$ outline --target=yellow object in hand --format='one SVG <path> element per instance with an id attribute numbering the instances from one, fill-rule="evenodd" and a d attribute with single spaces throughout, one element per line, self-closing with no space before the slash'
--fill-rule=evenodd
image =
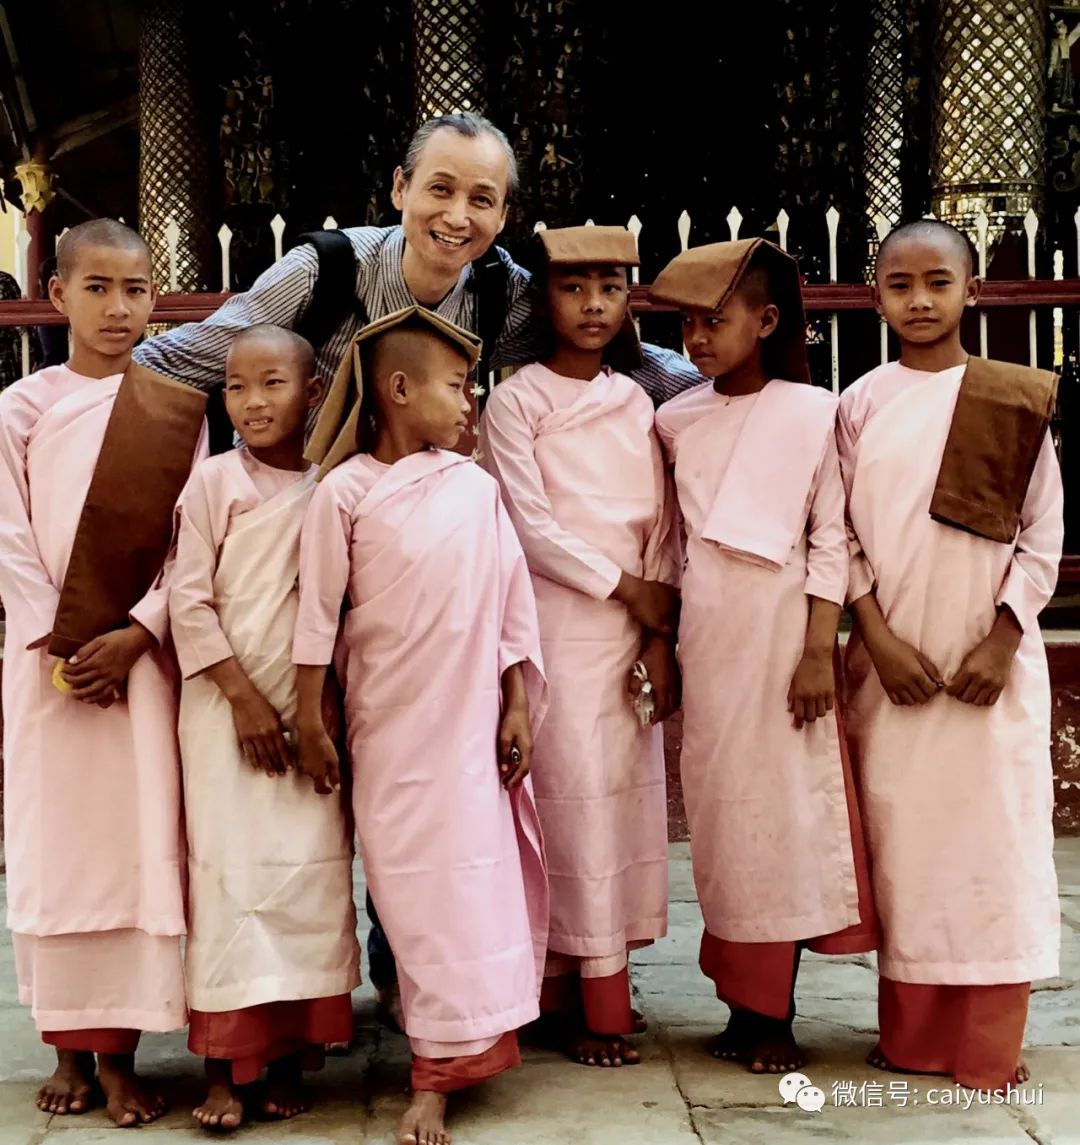
<path id="1" fill-rule="evenodd" d="M 71 685 L 65 680 L 62 674 L 67 662 L 62 659 L 57 659 L 52 674 L 52 684 L 61 692 L 67 694 L 71 693 L 73 689 Z"/>

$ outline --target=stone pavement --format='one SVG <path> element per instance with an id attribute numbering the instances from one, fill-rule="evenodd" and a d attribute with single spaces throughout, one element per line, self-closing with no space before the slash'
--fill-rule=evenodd
<path id="1" fill-rule="evenodd" d="M 930 1095 L 938 1079 L 881 1074 L 863 1064 L 875 1030 L 875 977 L 871 960 L 805 958 L 800 976 L 798 1033 L 811 1058 L 804 1072 L 825 1095 L 826 1107 L 819 1114 L 781 1103 L 776 1078 L 751 1076 L 740 1067 L 714 1062 L 704 1051 L 704 1042 L 727 1017 L 695 965 L 701 924 L 694 896 L 686 844 L 673 844 L 671 926 L 668 938 L 634 957 L 638 1004 L 652 1024 L 642 1043 L 643 1065 L 607 1071 L 575 1066 L 549 1052 L 527 1051 L 526 1066 L 457 1099 L 450 1112 L 457 1145 L 683 1145 L 779 1145 L 808 1141 L 926 1145 L 959 1141 L 969 1145 L 1080 1145 L 1080 839 L 1063 839 L 1058 849 L 1064 926 L 1063 977 L 1040 985 L 1032 1000 L 1027 1059 L 1034 1075 L 1023 1095 L 1035 1105 L 943 1105 L 945 1097 L 972 1097 L 966 1090 Z M 30 1018 L 16 1001 L 10 940 L 5 932 L 0 950 L 0 1145 L 105 1145 L 149 1138 L 174 1145 L 207 1138 L 189 1122 L 189 1110 L 199 1097 L 199 1064 L 186 1053 L 183 1035 L 147 1036 L 140 1054 L 143 1071 L 161 1083 L 173 1110 L 154 1126 L 117 1131 L 99 1110 L 75 1119 L 43 1115 L 31 1103 L 37 1084 L 50 1068 L 50 1053 L 37 1040 Z M 406 1098 L 408 1051 L 404 1039 L 388 1033 L 375 1023 L 368 988 L 356 994 L 357 1042 L 349 1057 L 333 1059 L 311 1082 L 317 1103 L 312 1112 L 286 1124 L 252 1124 L 233 1136 L 239 1141 L 274 1140 L 296 1144 L 390 1142 Z"/>

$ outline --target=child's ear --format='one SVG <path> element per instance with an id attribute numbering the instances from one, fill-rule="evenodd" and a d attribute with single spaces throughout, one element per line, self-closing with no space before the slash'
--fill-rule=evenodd
<path id="1" fill-rule="evenodd" d="M 149 287 L 149 292 L 151 307 L 152 310 L 156 305 L 158 299 L 159 289 L 158 284 L 152 280 Z"/>
<path id="2" fill-rule="evenodd" d="M 305 388 L 307 409 L 312 409 L 316 407 L 323 396 L 325 387 L 322 379 L 316 375 L 307 380 Z"/>
<path id="3" fill-rule="evenodd" d="M 775 304 L 769 303 L 764 307 L 761 315 L 759 333 L 759 338 L 763 339 L 769 336 L 776 330 L 779 320 L 779 309 Z"/>
<path id="4" fill-rule="evenodd" d="M 972 276 L 968 281 L 965 300 L 965 307 L 975 307 L 978 303 L 982 293 L 983 281 L 979 276 Z"/>
<path id="5" fill-rule="evenodd" d="M 875 279 L 870 285 L 871 295 L 874 307 L 878 315 L 883 318 L 882 304 L 880 290 Z"/>
<path id="6" fill-rule="evenodd" d="M 407 405 L 408 397 L 408 379 L 405 371 L 394 371 L 390 378 L 388 388 L 391 401 L 399 405 Z"/>
<path id="7" fill-rule="evenodd" d="M 58 275 L 54 274 L 49 278 L 48 289 L 48 295 L 51 303 L 56 310 L 62 314 L 66 314 L 66 307 L 64 299 L 64 282 Z"/>

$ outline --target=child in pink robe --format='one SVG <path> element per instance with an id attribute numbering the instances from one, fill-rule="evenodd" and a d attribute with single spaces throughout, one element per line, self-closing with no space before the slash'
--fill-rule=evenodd
<path id="1" fill-rule="evenodd" d="M 137 234 L 113 220 L 96 220 L 71 229 L 61 240 L 49 297 L 70 322 L 73 354 L 68 362 L 23 379 L 0 394 L 0 582 L 7 627 L 3 680 L 6 853 L 8 876 L 8 922 L 13 938 L 20 1001 L 30 1007 L 43 1041 L 57 1050 L 57 1069 L 37 1094 L 38 1108 L 50 1113 L 82 1113 L 92 1106 L 96 1071 L 110 1117 L 121 1127 L 153 1121 L 165 1105 L 134 1073 L 134 1055 L 142 1030 L 169 1031 L 187 1022 L 179 938 L 185 930 L 180 782 L 176 737 L 175 670 L 163 645 L 167 632 L 167 594 L 160 578 L 131 613 L 129 624 L 93 640 L 64 663 L 45 651 L 78 522 L 120 380 L 155 302 L 149 252 Z"/>
<path id="2" fill-rule="evenodd" d="M 476 339 L 415 306 L 369 326 L 358 338 L 323 407 L 309 454 L 332 468 L 312 497 L 301 540 L 300 603 L 294 646 L 298 675 L 299 761 L 321 792 L 330 792 L 339 784 L 336 753 L 318 711 L 322 681 L 337 646 L 342 599 L 349 597 L 341 635 L 347 729 L 357 830 L 371 894 L 397 961 L 405 1023 L 413 1051 L 412 1102 L 401 1123 L 402 1145 L 446 1143 L 445 1095 L 519 1064 L 516 1029 L 536 1018 L 547 926 L 547 889 L 541 842 L 527 771 L 534 723 L 541 716 L 543 684 L 534 598 L 525 561 L 493 480 L 468 459 L 450 451 L 465 425 L 467 374 L 476 357 Z"/>
<path id="3" fill-rule="evenodd" d="M 1030 442 L 1017 495 L 1018 522 L 995 540 L 931 517 L 947 454 L 965 446 L 958 431 L 968 370 L 1002 366 L 968 357 L 959 340 L 960 317 L 979 295 L 967 239 L 951 227 L 931 220 L 902 226 L 884 241 L 877 259 L 875 292 L 879 310 L 901 341 L 901 360 L 877 368 L 849 387 L 841 398 L 837 432 L 852 531 L 850 599 L 857 624 L 846 651 L 849 735 L 860 781 L 883 937 L 879 1002 L 880 1041 L 869 1060 L 881 1068 L 947 1074 L 969 1087 L 994 1090 L 1027 1080 L 1021 1054 L 1031 980 L 1058 974 L 1060 916 L 1053 853 L 1049 680 L 1037 617 L 1053 593 L 1063 534 L 1061 477 L 1046 423 Z M 971 493 L 986 501 L 1009 463 L 1008 441 L 996 436 L 988 461 L 996 477 Z M 1006 401 L 1017 401 L 1032 385 L 1034 371 L 1012 366 Z M 978 406 L 977 419 L 984 427 L 994 402 Z"/>
<path id="4" fill-rule="evenodd" d="M 754 1072 L 783 1072 L 799 1068 L 805 1060 L 793 1037 L 794 989 L 801 947 L 839 954 L 873 949 L 876 939 L 858 815 L 835 702 L 834 651 L 847 579 L 844 499 L 834 440 L 835 398 L 808 384 L 803 312 L 795 263 L 776 247 L 757 239 L 696 248 L 677 257 L 656 279 L 650 296 L 681 308 L 685 343 L 697 368 L 712 380 L 665 403 L 656 414 L 657 432 L 671 460 L 688 542 L 678 649 L 683 676 L 684 734 L 681 765 L 696 886 L 705 921 L 700 964 L 732 1011 L 729 1025 L 710 1047 L 715 1056 L 747 1063 Z"/>
<path id="5" fill-rule="evenodd" d="M 253 1082 L 269 1066 L 261 1114 L 284 1120 L 308 1108 L 300 1070 L 319 1066 L 325 1043 L 348 1042 L 352 1024 L 350 991 L 360 982 L 351 875 L 351 831 L 341 799 L 322 799 L 295 769 L 288 740 L 295 717 L 295 673 L 291 657 L 297 602 L 300 530 L 315 484 L 315 471 L 303 458 L 305 417 L 322 394 L 310 345 L 296 334 L 270 325 L 243 330 L 231 345 L 226 364 L 225 406 L 243 446 L 197 466 L 179 503 L 175 564 L 170 579 L 171 628 L 184 680 L 179 721 L 188 842 L 189 930 L 185 953 L 191 1023 L 188 1047 L 205 1058 L 209 1094 L 193 1115 L 205 1127 L 231 1131 L 241 1125 L 244 1109 L 239 1087 Z"/>
<path id="6" fill-rule="evenodd" d="M 537 600 L 550 706 L 534 746 L 532 774 L 548 860 L 551 918 L 542 1006 L 572 1058 L 588 1065 L 616 1066 L 641 1060 L 625 1036 L 638 1030 L 631 1007 L 627 954 L 666 934 L 668 889 L 666 780 L 660 723 L 676 706 L 677 680 L 673 635 L 679 560 L 674 505 L 653 423 L 653 404 L 634 381 L 603 364 L 611 351 L 635 347 L 628 316 L 627 267 L 637 265 L 636 243 L 626 228 L 587 226 L 540 232 L 544 266 L 534 279 L 539 311 L 548 317 L 550 352 L 543 361 L 525 367 L 494 389 L 481 422 L 481 461 L 497 479 L 528 561 Z M 648 675 L 655 707 L 642 726 L 629 689 L 636 662 Z"/>

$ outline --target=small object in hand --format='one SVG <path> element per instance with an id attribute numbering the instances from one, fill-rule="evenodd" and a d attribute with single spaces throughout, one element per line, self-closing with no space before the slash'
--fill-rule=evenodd
<path id="1" fill-rule="evenodd" d="M 57 659 L 54 666 L 51 679 L 53 684 L 61 693 L 70 694 L 73 690 L 72 686 L 64 678 L 62 674 L 67 662 L 62 659 Z"/>
<path id="2" fill-rule="evenodd" d="M 639 660 L 633 665 L 632 674 L 635 679 L 642 683 L 639 691 L 633 700 L 633 707 L 642 728 L 650 727 L 655 711 L 655 701 L 652 684 L 649 680 L 647 671 L 644 664 Z"/>
<path id="3" fill-rule="evenodd" d="M 510 762 L 512 766 L 516 767 L 521 764 L 522 758 L 521 752 L 516 743 L 511 747 L 510 754 Z"/>

